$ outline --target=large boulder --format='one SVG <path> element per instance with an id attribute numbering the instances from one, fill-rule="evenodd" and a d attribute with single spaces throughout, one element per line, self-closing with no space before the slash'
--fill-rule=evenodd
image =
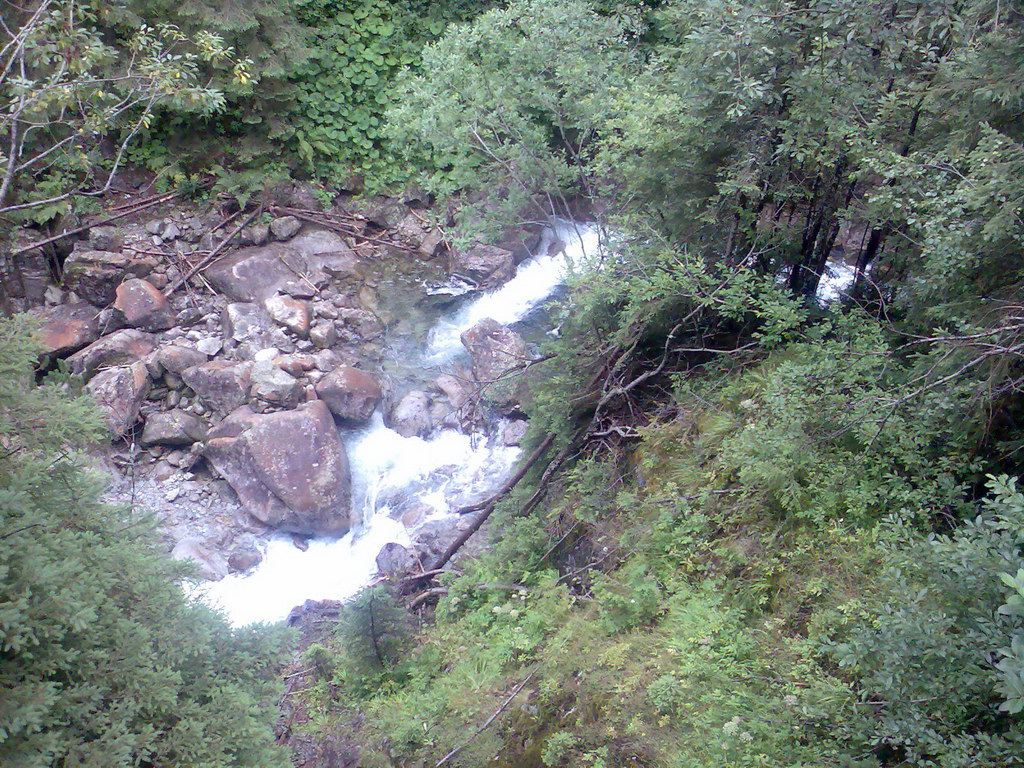
<path id="1" fill-rule="evenodd" d="M 518 333 L 490 318 L 486 318 L 462 334 L 461 340 L 471 356 L 473 378 L 481 387 L 485 398 L 499 407 L 509 407 L 520 400 L 522 393 L 522 376 L 512 373 L 530 360 L 525 342 Z"/>
<path id="2" fill-rule="evenodd" d="M 156 348 L 156 339 L 150 334 L 134 329 L 124 329 L 115 332 L 89 345 L 67 358 L 73 373 L 88 378 L 101 368 L 106 367 L 133 363 L 150 354 Z"/>
<path id="3" fill-rule="evenodd" d="M 116 289 L 114 306 L 122 315 L 129 326 L 152 331 L 169 329 L 175 325 L 175 313 L 165 296 L 154 286 L 145 280 L 134 278 L 121 283 Z"/>
<path id="4" fill-rule="evenodd" d="M 61 304 L 38 313 L 40 321 L 39 339 L 44 349 L 44 353 L 56 358 L 62 357 L 74 352 L 96 341 L 99 337 L 96 308 L 83 302 L 68 304 Z"/>
<path id="5" fill-rule="evenodd" d="M 310 230 L 299 235 L 287 243 L 271 243 L 264 246 L 243 248 L 215 262 L 204 273 L 208 280 L 217 288 L 235 301 L 261 303 L 278 293 L 300 298 L 309 298 L 316 295 L 318 288 L 327 283 L 332 275 L 353 274 L 359 260 L 340 236 L 325 230 Z"/>
<path id="6" fill-rule="evenodd" d="M 234 410 L 247 401 L 249 395 L 252 363 L 239 363 L 235 364 L 215 360 L 185 369 L 181 376 L 186 385 L 191 388 L 205 405 L 215 411 L 226 413 Z"/>
<path id="7" fill-rule="evenodd" d="M 252 364 L 251 373 L 251 395 L 271 405 L 291 407 L 296 405 L 304 398 L 304 389 L 302 385 L 297 379 L 270 360 L 260 360 Z"/>
<path id="8" fill-rule="evenodd" d="M 450 256 L 450 270 L 453 275 L 472 282 L 481 288 L 488 289 L 498 286 L 509 280 L 515 273 L 515 261 L 511 251 L 495 246 L 478 244 L 465 251 L 453 250 Z"/>
<path id="9" fill-rule="evenodd" d="M 315 389 L 317 394 L 335 415 L 341 418 L 356 421 L 364 421 L 370 418 L 382 398 L 382 391 L 379 383 L 372 375 L 350 366 L 343 365 L 330 372 L 316 384 Z"/>
<path id="10" fill-rule="evenodd" d="M 64 262 L 64 282 L 67 287 L 89 302 L 97 306 L 107 306 L 116 300 L 116 289 L 121 282 L 128 278 L 149 276 L 157 264 L 151 257 L 131 256 L 116 252 L 92 250 L 75 250 Z"/>
<path id="11" fill-rule="evenodd" d="M 87 390 L 97 402 L 104 414 L 108 429 L 113 437 L 118 438 L 127 433 L 138 420 L 140 408 L 149 391 L 150 383 L 148 372 L 144 363 L 136 362 L 130 365 L 108 368 L 97 373 L 87 384 Z"/>
<path id="12" fill-rule="evenodd" d="M 185 411 L 178 409 L 169 411 L 152 413 L 146 420 L 140 442 L 143 446 L 162 445 L 190 445 L 195 442 L 205 440 L 207 435 L 207 428 L 205 423 L 197 417 Z"/>
<path id="13" fill-rule="evenodd" d="M 387 425 L 392 429 L 404 437 L 427 436 L 434 426 L 431 414 L 431 399 L 424 391 L 414 390 L 402 397 L 392 409 L 387 420 Z"/>
<path id="14" fill-rule="evenodd" d="M 258 415 L 245 408 L 234 413 L 212 433 L 204 449 L 204 455 L 233 488 L 248 511 L 258 520 L 282 530 L 311 535 L 342 535 L 350 526 L 350 475 L 346 456 L 329 410 L 323 402 L 311 401 L 294 410 Z"/>
<path id="15" fill-rule="evenodd" d="M 196 349 L 174 344 L 158 349 L 156 359 L 165 371 L 178 375 L 188 368 L 200 365 L 207 361 L 207 355 Z"/>

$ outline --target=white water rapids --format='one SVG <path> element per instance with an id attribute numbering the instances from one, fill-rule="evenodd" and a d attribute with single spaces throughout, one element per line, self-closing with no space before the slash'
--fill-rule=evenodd
<path id="1" fill-rule="evenodd" d="M 234 625 L 284 620 L 291 608 L 309 599 L 347 599 L 375 577 L 377 553 L 389 541 L 409 545 L 410 533 L 390 515 L 395 498 L 413 499 L 433 509 L 426 522 L 451 515 L 454 508 L 489 495 L 510 475 L 520 449 L 502 446 L 496 437 L 443 430 L 428 438 L 404 437 L 385 426 L 378 412 L 364 429 L 341 431 L 352 474 L 352 505 L 363 521 L 341 539 L 316 539 L 302 552 L 288 536 L 275 537 L 268 543 L 261 563 L 247 574 L 232 574 L 203 588 L 203 599 L 222 610 Z M 552 294 L 564 280 L 568 265 L 583 261 L 599 247 L 600 238 L 596 227 L 559 221 L 546 234 L 536 256 L 522 263 L 511 281 L 440 318 L 429 335 L 422 362 L 428 366 L 444 366 L 465 353 L 460 340 L 461 333 L 487 317 L 507 325 L 520 321 Z"/>

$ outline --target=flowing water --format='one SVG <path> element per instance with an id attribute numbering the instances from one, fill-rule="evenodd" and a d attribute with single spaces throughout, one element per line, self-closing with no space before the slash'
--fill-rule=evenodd
<path id="1" fill-rule="evenodd" d="M 455 508 L 489 495 L 510 475 L 520 450 L 502 445 L 494 435 L 468 434 L 445 429 L 427 438 L 403 437 L 386 426 L 378 412 L 364 429 L 340 431 L 352 472 L 352 504 L 361 520 L 344 538 L 313 540 L 303 552 L 285 535 L 269 540 L 262 562 L 248 574 L 233 574 L 204 588 L 204 600 L 222 609 L 234 625 L 283 620 L 292 607 L 310 599 L 347 599 L 375 577 L 377 552 L 389 541 L 409 545 L 410 533 L 391 516 L 399 504 L 414 502 L 430 509 L 425 521 L 448 517 Z M 430 332 L 419 362 L 429 367 L 443 369 L 466 354 L 459 338 L 463 332 L 488 316 L 508 326 L 521 321 L 553 294 L 564 279 L 568 265 L 581 262 L 600 247 L 597 227 L 558 221 L 546 233 L 536 256 L 522 263 L 511 281 L 439 317 Z"/>

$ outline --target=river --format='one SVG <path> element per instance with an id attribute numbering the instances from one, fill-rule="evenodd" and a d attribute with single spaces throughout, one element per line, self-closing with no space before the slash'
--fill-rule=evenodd
<path id="1" fill-rule="evenodd" d="M 358 522 L 344 538 L 311 540 L 305 550 L 296 547 L 291 536 L 277 536 L 268 540 L 262 562 L 246 574 L 233 574 L 202 588 L 202 599 L 223 611 L 234 626 L 283 620 L 293 607 L 309 599 L 347 599 L 355 594 L 376 576 L 375 557 L 389 541 L 409 545 L 415 534 L 392 516 L 394 499 L 414 500 L 432 510 L 421 524 L 450 516 L 456 508 L 493 492 L 512 473 L 520 449 L 503 445 L 496 435 L 501 432 L 466 434 L 445 428 L 426 438 L 402 436 L 387 427 L 378 411 L 365 428 L 339 430 L 348 456 L 352 477 L 352 503 Z M 558 220 L 545 232 L 536 254 L 520 264 L 514 277 L 502 286 L 445 311 L 436 320 L 420 350 L 411 352 L 404 346 L 394 347 L 416 359 L 396 361 L 400 370 L 420 367 L 441 372 L 449 369 L 467 354 L 460 341 L 461 333 L 487 317 L 509 326 L 523 322 L 553 295 L 564 280 L 570 265 L 585 262 L 601 245 L 596 226 Z"/>

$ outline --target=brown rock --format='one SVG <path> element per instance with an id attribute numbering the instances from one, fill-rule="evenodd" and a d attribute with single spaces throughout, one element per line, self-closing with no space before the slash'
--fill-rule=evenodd
<path id="1" fill-rule="evenodd" d="M 229 416 L 230 426 L 212 431 L 203 453 L 230 484 L 247 510 L 260 521 L 286 531 L 314 535 L 342 535 L 349 527 L 349 504 L 350 480 L 347 460 L 330 413 L 324 403 L 315 400 L 294 410 L 258 415 L 243 408 Z"/>
<path id="2" fill-rule="evenodd" d="M 87 390 L 97 402 L 105 415 L 108 428 L 114 438 L 120 437 L 127 433 L 138 419 L 140 407 L 149 391 L 150 382 L 146 366 L 141 362 L 136 362 L 130 365 L 108 368 L 96 374 L 87 385 Z"/>
<path id="3" fill-rule="evenodd" d="M 310 306 L 308 302 L 286 296 L 276 295 L 267 299 L 264 305 L 267 311 L 273 320 L 287 328 L 297 335 L 304 338 L 308 336 L 312 317 Z"/>
<path id="4" fill-rule="evenodd" d="M 62 357 L 74 352 L 97 340 L 99 336 L 98 324 L 96 319 L 97 311 L 92 305 L 82 302 L 73 304 L 62 304 L 38 313 L 41 321 L 39 338 L 44 348 L 44 353 L 53 357 Z"/>
<path id="5" fill-rule="evenodd" d="M 73 373 L 83 376 L 87 379 L 102 367 L 134 363 L 152 352 L 156 345 L 156 339 L 151 335 L 135 329 L 123 329 L 102 338 L 77 352 L 68 358 Z"/>
<path id="6" fill-rule="evenodd" d="M 209 408 L 218 412 L 227 413 L 241 406 L 248 398 L 250 385 L 251 363 L 243 363 L 233 364 L 216 360 L 186 369 L 180 374 L 183 380 Z"/>
<path id="7" fill-rule="evenodd" d="M 171 328 L 175 323 L 175 314 L 164 295 L 154 286 L 145 280 L 134 278 L 126 281 L 117 286 L 114 307 L 122 313 L 128 325 L 146 330 L 163 330 Z"/>
<path id="8" fill-rule="evenodd" d="M 320 380 L 315 387 L 317 395 L 322 399 L 336 416 L 346 419 L 362 421 L 370 418 L 382 398 L 382 391 L 379 383 L 373 376 L 350 366 L 340 366 Z"/>
<path id="9" fill-rule="evenodd" d="M 67 287 L 89 302 L 97 306 L 105 306 L 115 301 L 117 285 L 127 278 L 148 276 L 157 264 L 152 258 L 139 255 L 130 256 L 113 252 L 93 250 L 77 250 L 66 259 L 64 265 L 64 282 Z"/>

